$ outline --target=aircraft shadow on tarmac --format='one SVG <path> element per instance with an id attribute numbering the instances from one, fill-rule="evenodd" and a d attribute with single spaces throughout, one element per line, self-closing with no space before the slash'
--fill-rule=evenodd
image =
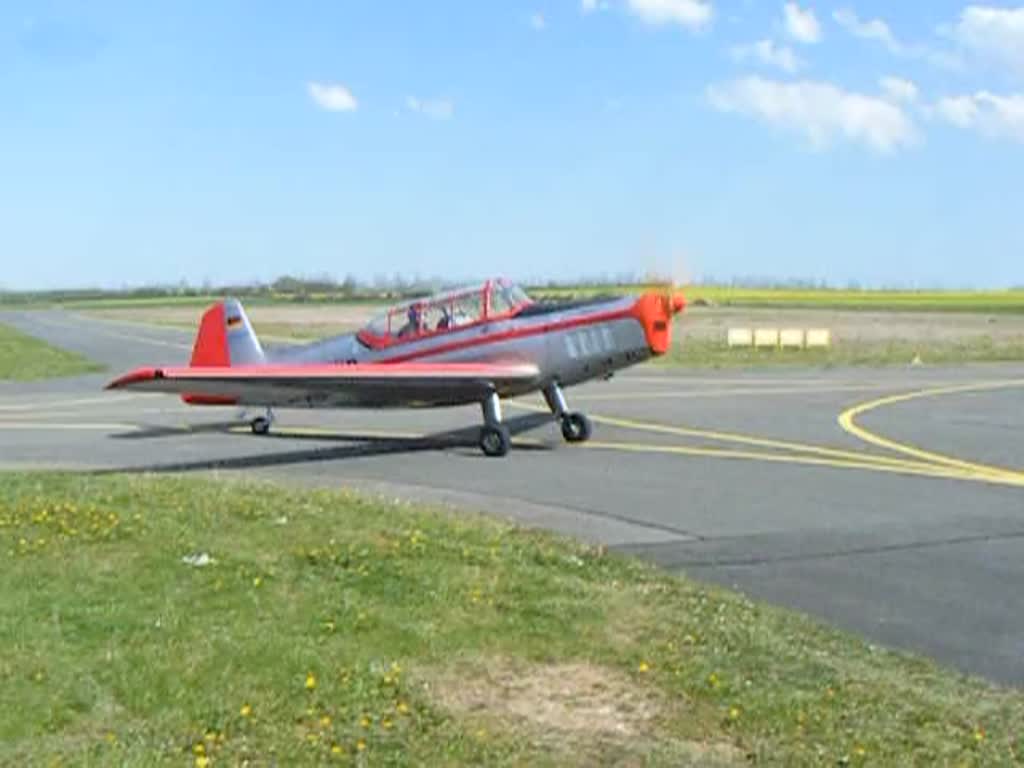
<path id="1" fill-rule="evenodd" d="M 245 438 L 264 442 L 274 440 L 328 442 L 342 442 L 342 446 L 283 451 L 232 457 L 202 459 L 194 461 L 159 463 L 96 470 L 93 474 L 183 472 L 219 469 L 254 469 L 302 463 L 325 462 L 393 454 L 472 448 L 474 457 L 485 458 L 476 451 L 480 428 L 474 426 L 422 436 L 404 437 L 335 432 L 323 434 L 293 433 L 271 433 L 258 437 L 245 435 Z M 110 436 L 115 439 L 155 439 L 216 433 L 224 434 L 241 425 L 237 420 L 196 425 L 185 430 L 180 428 L 153 426 Z M 514 436 L 553 423 L 550 415 L 537 413 L 511 417 L 504 422 Z M 536 443 L 515 443 L 515 450 L 550 450 L 549 446 Z"/>

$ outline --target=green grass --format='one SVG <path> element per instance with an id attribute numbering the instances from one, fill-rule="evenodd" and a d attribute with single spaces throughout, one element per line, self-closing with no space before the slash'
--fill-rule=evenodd
<path id="1" fill-rule="evenodd" d="M 680 287 L 690 303 L 747 308 L 832 309 L 840 310 L 942 312 L 1006 313 L 1024 313 L 1024 290 L 988 291 L 898 291 L 882 290 L 739 288 L 696 285 Z M 661 285 L 632 285 L 628 286 L 606 286 L 551 288 L 536 289 L 531 295 L 540 298 L 567 298 L 619 293 L 636 293 L 647 290 L 665 290 Z"/>
<path id="2" fill-rule="evenodd" d="M 0 323 L 0 379 L 23 381 L 74 375 L 103 370 L 104 367 L 74 353 L 50 345 L 45 342 L 20 332 L 9 326 Z"/>
<path id="3" fill-rule="evenodd" d="M 1024 695 L 953 674 L 921 659 L 885 651 L 805 618 L 587 547 L 490 521 L 427 511 L 347 494 L 192 478 L 6 474 L 0 485 L 0 765 L 146 765 L 294 764 L 451 765 L 1007 765 L 1024 760 Z M 181 557 L 204 553 L 214 560 L 203 568 L 186 564 Z"/>
<path id="4" fill-rule="evenodd" d="M 831 288 L 743 288 L 709 285 L 694 285 L 681 287 L 691 303 L 754 308 L 782 308 L 995 313 L 1024 313 L 1024 290 L 862 290 Z M 201 307 L 220 299 L 221 295 L 180 295 L 137 296 L 98 292 L 88 296 L 49 294 L 0 294 L 0 305 L 25 306 L 63 306 L 73 309 L 103 309 L 181 306 Z M 278 304 L 338 304 L 376 302 L 389 303 L 388 299 L 372 291 L 351 295 L 329 292 L 295 293 L 262 291 L 253 294 L 243 291 L 238 294 L 246 303 L 254 306 Z M 529 292 L 536 298 L 560 299 L 588 297 L 605 294 L 637 293 L 647 290 L 663 290 L 665 286 L 656 284 L 598 285 L 581 284 L 576 286 L 534 287 Z"/>
<path id="5" fill-rule="evenodd" d="M 775 349 L 729 348 L 724 341 L 684 337 L 681 342 L 674 345 L 669 354 L 657 359 L 657 363 L 690 367 L 723 368 L 776 366 L 881 366 L 910 364 L 916 359 L 925 364 L 959 364 L 973 362 L 1003 362 L 1024 360 L 1024 337 L 1014 341 L 997 341 L 987 336 L 946 341 L 909 341 L 894 339 L 878 341 L 841 340 L 826 348 L 804 349 Z"/>

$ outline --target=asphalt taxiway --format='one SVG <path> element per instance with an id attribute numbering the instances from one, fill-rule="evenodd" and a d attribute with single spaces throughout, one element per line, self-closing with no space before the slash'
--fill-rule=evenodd
<path id="1" fill-rule="evenodd" d="M 0 314 L 0 321 L 109 365 L 111 373 L 27 384 L 0 382 L 0 467 L 61 467 L 92 470 L 248 472 L 292 482 L 353 486 L 373 492 L 473 509 L 583 537 L 826 619 L 881 644 L 920 651 L 966 671 L 1020 686 L 1024 679 L 1024 365 L 738 372 L 687 372 L 649 366 L 567 392 L 572 406 L 588 412 L 596 422 L 594 439 L 584 447 L 565 445 L 535 397 L 509 403 L 506 411 L 517 437 L 507 459 L 486 459 L 474 445 L 479 410 L 363 412 L 281 411 L 271 436 L 254 437 L 232 409 L 190 409 L 168 396 L 102 392 L 110 376 L 137 365 L 186 362 L 192 334 L 50 311 Z"/>

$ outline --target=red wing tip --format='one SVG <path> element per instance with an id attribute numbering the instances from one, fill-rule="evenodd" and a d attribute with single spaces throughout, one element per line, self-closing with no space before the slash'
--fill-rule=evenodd
<path id="1" fill-rule="evenodd" d="M 127 373 L 108 383 L 105 387 L 106 390 L 120 389 L 135 384 L 160 378 L 164 375 L 160 368 L 138 368 Z"/>

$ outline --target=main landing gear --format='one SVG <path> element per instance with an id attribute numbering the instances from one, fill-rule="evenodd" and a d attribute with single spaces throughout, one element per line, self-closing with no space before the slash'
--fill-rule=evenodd
<path id="1" fill-rule="evenodd" d="M 267 408 L 264 414 L 255 418 L 250 421 L 250 427 L 254 435 L 264 435 L 268 434 L 274 419 L 273 413 L 271 409 Z"/>
<path id="2" fill-rule="evenodd" d="M 507 426 L 502 423 L 500 400 L 497 393 L 492 392 L 482 403 L 484 424 L 480 431 L 479 445 L 483 453 L 489 457 L 501 457 L 507 455 L 511 446 L 511 435 Z"/>
<path id="3" fill-rule="evenodd" d="M 581 412 L 569 412 L 562 389 L 556 382 L 552 382 L 543 391 L 545 401 L 555 417 L 560 423 L 562 434 L 566 442 L 573 443 L 579 443 L 587 441 L 592 435 L 592 424 L 586 415 Z"/>
<path id="4" fill-rule="evenodd" d="M 484 423 L 480 430 L 479 443 L 482 452 L 489 457 L 501 457 L 507 455 L 511 447 L 511 436 L 508 427 L 502 423 L 500 399 L 497 394 L 492 392 L 482 403 Z M 563 392 L 557 383 L 552 383 L 543 390 L 544 397 L 555 418 L 560 422 L 563 438 L 570 443 L 580 443 L 588 440 L 592 433 L 592 424 L 583 412 L 570 412 L 567 407 Z"/>

